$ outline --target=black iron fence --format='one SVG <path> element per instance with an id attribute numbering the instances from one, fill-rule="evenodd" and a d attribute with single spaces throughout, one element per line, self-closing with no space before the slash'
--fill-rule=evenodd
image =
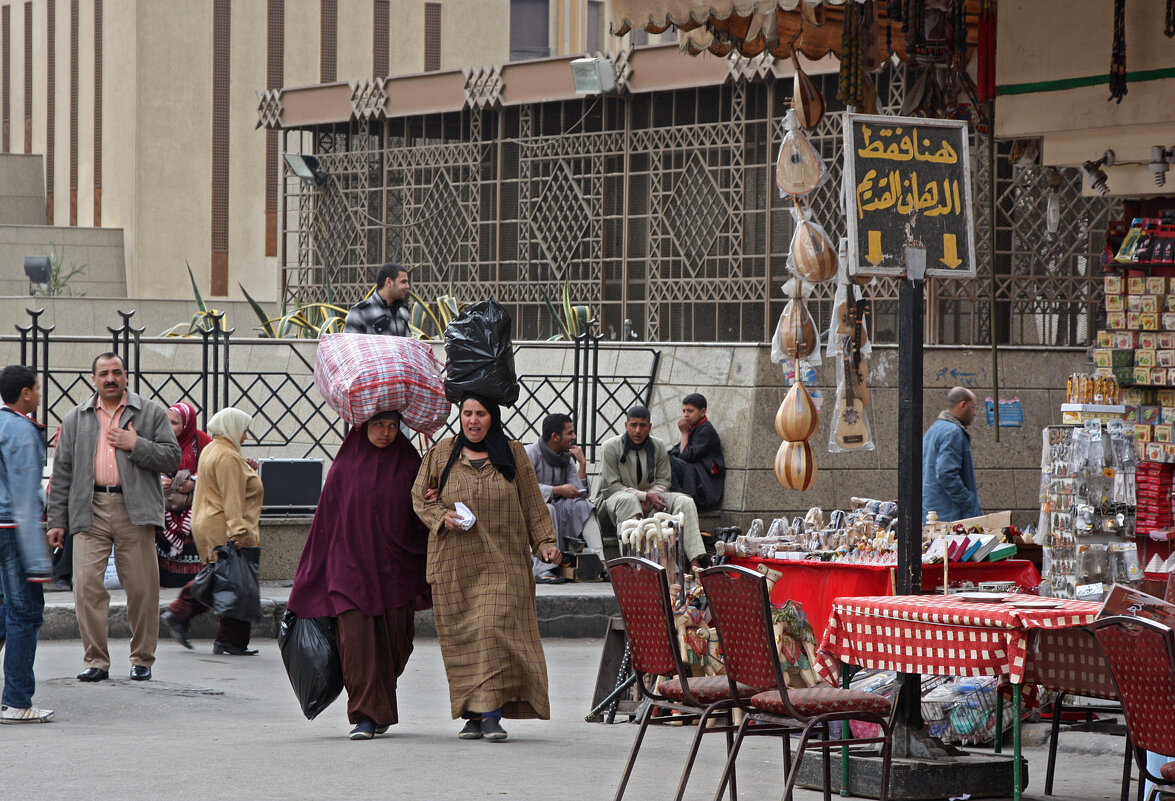
<path id="1" fill-rule="evenodd" d="M 313 384 L 313 355 L 307 340 L 233 339 L 233 329 L 220 328 L 221 318 L 213 317 L 214 327 L 186 337 L 143 337 L 144 328 L 133 325 L 135 311 L 119 312 L 121 325 L 107 328 L 109 336 L 56 335 L 54 325 L 42 325 L 43 310 L 28 310 L 30 323 L 16 326 L 18 337 L 0 337 L 0 341 L 19 341 L 20 362 L 39 372 L 43 394 L 39 419 L 47 425 L 50 439 L 66 413 L 93 394 L 89 360 L 106 350 L 120 354 L 127 367 L 129 389 L 166 406 L 179 401 L 188 401 L 199 410 L 202 428 L 219 409 L 234 406 L 254 416 L 249 434 L 252 445 L 268 447 L 271 455 L 332 459 L 348 427 L 326 403 Z M 514 348 L 519 365 L 537 363 L 542 370 L 519 373 L 520 401 L 504 413 L 503 422 L 509 437 L 528 443 L 541 437 L 542 418 L 555 411 L 573 415 L 587 459 L 594 462 L 597 445 L 623 430 L 625 410 L 634 403 L 650 404 L 660 356 L 658 349 L 603 343 L 600 334 L 588 332 L 570 343 L 572 365 L 564 365 L 568 343 L 521 343 Z M 616 369 L 600 374 L 600 355 L 609 352 L 623 353 Z M 233 364 L 233 355 L 245 348 L 262 348 L 261 355 L 252 350 L 247 370 Z M 454 432 L 458 417 L 454 414 L 438 437 Z"/>

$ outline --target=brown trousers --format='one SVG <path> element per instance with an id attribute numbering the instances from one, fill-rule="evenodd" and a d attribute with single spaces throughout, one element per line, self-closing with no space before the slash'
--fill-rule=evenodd
<path id="1" fill-rule="evenodd" d="M 402 673 L 413 650 L 414 626 L 414 604 L 388 610 L 379 617 L 370 617 L 357 610 L 342 612 L 337 619 L 337 634 L 344 684 L 348 694 L 348 715 L 350 723 L 356 724 L 366 717 L 380 726 L 398 723 L 398 711 L 396 699 L 397 679 Z"/>
<path id="2" fill-rule="evenodd" d="M 154 662 L 159 630 L 159 583 L 158 560 L 155 548 L 155 526 L 132 524 L 122 494 L 94 493 L 91 531 L 75 532 L 73 544 L 73 588 L 75 605 L 84 652 L 84 666 L 110 670 L 110 657 L 108 649 L 109 595 L 103 583 L 108 559 L 112 548 L 119 579 L 126 592 L 128 621 L 131 629 L 130 662 L 134 665 L 151 666 Z"/>

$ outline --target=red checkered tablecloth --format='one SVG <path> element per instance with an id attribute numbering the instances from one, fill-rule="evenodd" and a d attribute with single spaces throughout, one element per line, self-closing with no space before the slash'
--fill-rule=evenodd
<path id="1" fill-rule="evenodd" d="M 1000 676 L 1013 683 L 1023 683 L 1030 663 L 1029 632 L 1038 629 L 1062 629 L 1091 623 L 1100 607 L 1094 602 L 1063 600 L 1058 608 L 1020 609 L 1005 603 L 967 602 L 948 596 L 873 596 L 836 598 L 818 654 L 817 670 L 828 682 L 837 683 L 842 662 L 867 668 L 894 670 L 901 672 L 961 676 Z"/>

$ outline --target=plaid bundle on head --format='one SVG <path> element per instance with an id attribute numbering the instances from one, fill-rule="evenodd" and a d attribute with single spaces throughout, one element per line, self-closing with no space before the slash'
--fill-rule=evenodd
<path id="1" fill-rule="evenodd" d="M 445 423 L 452 408 L 446 399 L 438 364 L 429 345 L 409 338 L 345 333 L 324 336 L 319 343 L 314 370 L 315 384 L 327 402 L 345 421 L 359 426 L 380 412 L 399 411 L 405 424 L 415 430 L 431 436 Z"/>

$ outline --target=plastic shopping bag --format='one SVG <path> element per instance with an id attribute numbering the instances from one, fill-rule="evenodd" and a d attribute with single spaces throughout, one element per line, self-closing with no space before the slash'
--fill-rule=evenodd
<path id="1" fill-rule="evenodd" d="M 337 642 L 335 617 L 301 618 L 288 609 L 284 613 L 278 636 L 279 649 L 292 687 L 306 718 L 312 720 L 332 703 L 344 689 L 340 657 Z"/>

